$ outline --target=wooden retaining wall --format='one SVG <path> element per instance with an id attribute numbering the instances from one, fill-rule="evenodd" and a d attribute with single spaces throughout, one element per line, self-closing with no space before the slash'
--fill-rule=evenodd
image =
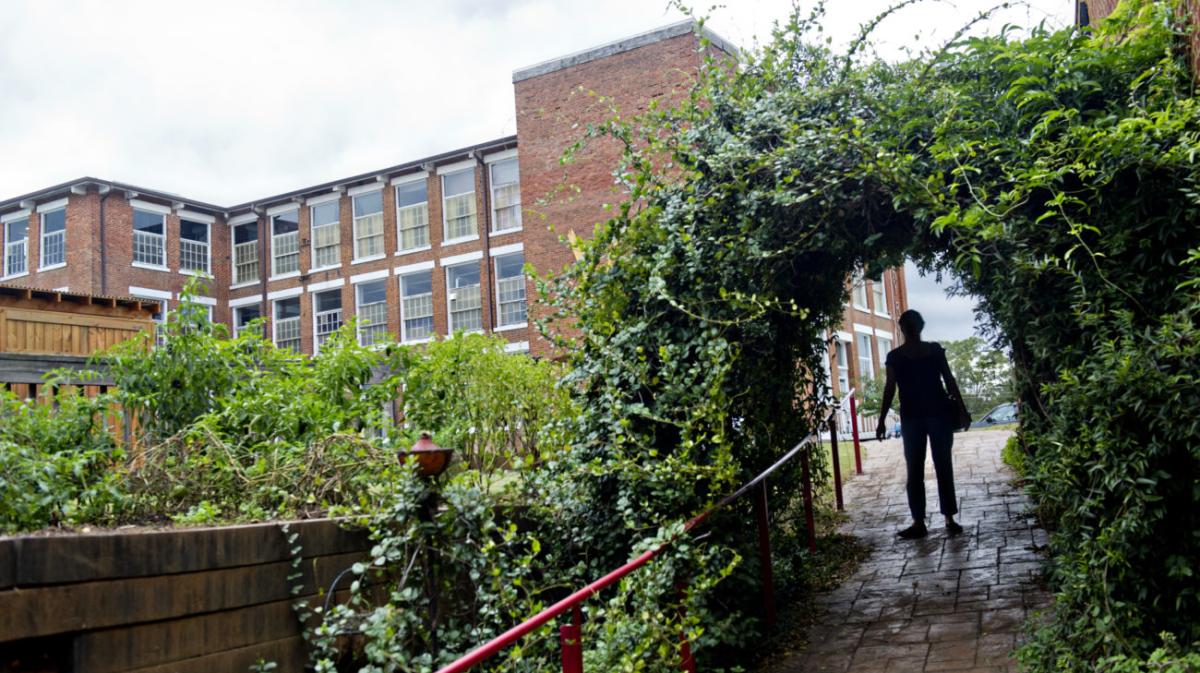
<path id="1" fill-rule="evenodd" d="M 302 672 L 305 660 L 300 628 L 292 610 L 291 556 L 281 522 L 213 528 L 0 538 L 0 670 L 7 672 L 84 673 L 244 673 L 260 659 L 277 661 L 279 673 Z M 303 596 L 319 602 L 339 572 L 366 558 L 370 545 L 365 532 L 343 530 L 331 519 L 290 523 L 302 548 Z"/>

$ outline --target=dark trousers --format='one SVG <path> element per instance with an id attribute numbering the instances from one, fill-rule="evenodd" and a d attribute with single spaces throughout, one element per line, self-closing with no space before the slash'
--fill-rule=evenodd
<path id="1" fill-rule="evenodd" d="M 953 515 L 958 513 L 954 486 L 951 451 L 953 442 L 953 430 L 948 419 L 940 417 L 902 418 L 901 432 L 907 471 L 907 481 L 906 488 L 909 507 L 914 521 L 924 522 L 925 518 L 926 502 L 924 471 L 927 439 L 931 447 L 937 482 L 940 507 L 943 515 Z"/>

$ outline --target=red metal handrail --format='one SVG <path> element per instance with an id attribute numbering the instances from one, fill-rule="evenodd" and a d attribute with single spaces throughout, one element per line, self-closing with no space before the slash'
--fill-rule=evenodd
<path id="1" fill-rule="evenodd" d="M 495 655 L 519 639 L 574 608 L 573 622 L 559 628 L 564 673 L 581 673 L 581 614 L 578 607 L 582 602 L 646 564 L 679 538 L 704 522 L 717 510 L 733 502 L 757 486 L 759 490 L 755 503 L 764 578 L 764 604 L 768 626 L 774 626 L 775 616 L 772 591 L 768 517 L 766 506 L 766 478 L 797 455 L 801 454 L 810 550 L 815 550 L 815 533 L 812 514 L 811 487 L 807 452 L 801 452 L 808 445 L 820 439 L 820 428 L 807 436 L 774 463 L 736 490 L 685 523 L 681 533 L 642 553 L 616 569 L 588 584 L 441 669 L 436 673 L 462 673 Z M 680 635 L 681 670 L 695 673 L 695 664 L 686 635 Z M 847 396 L 853 402 L 853 390 L 825 417 L 832 433 L 834 426 L 834 415 L 845 404 Z M 858 442 L 857 423 L 854 429 L 856 451 Z M 833 452 L 837 455 L 836 440 L 833 436 Z M 840 494 L 840 474 L 837 486 Z"/>

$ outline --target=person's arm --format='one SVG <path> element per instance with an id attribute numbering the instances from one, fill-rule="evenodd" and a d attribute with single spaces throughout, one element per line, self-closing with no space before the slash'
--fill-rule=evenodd
<path id="1" fill-rule="evenodd" d="M 886 377 L 880 413 L 876 433 L 876 439 L 881 440 L 886 436 L 886 419 L 891 407 L 894 397 L 896 387 L 893 369 L 889 364 L 885 369 L 886 373 Z"/>
<path id="2" fill-rule="evenodd" d="M 951 371 L 943 349 L 940 359 L 940 372 L 946 387 L 947 392 L 954 398 L 960 400 L 962 399 L 961 393 L 957 384 L 956 380 Z"/>

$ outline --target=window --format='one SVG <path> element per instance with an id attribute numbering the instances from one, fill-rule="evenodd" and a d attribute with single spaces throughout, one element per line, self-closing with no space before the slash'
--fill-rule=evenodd
<path id="1" fill-rule="evenodd" d="M 299 273 L 299 234 L 298 209 L 272 216 L 272 276 L 277 276 L 295 273 Z"/>
<path id="2" fill-rule="evenodd" d="M 41 269 L 64 265 L 66 261 L 65 252 L 65 233 L 66 211 L 65 207 L 41 213 L 41 228 L 40 261 L 39 265 Z"/>
<path id="3" fill-rule="evenodd" d="M 133 211 L 133 262 L 166 269 L 165 254 L 165 218 L 164 214 L 135 209 Z"/>
<path id="4" fill-rule="evenodd" d="M 26 273 L 28 269 L 28 218 L 24 217 L 19 219 L 11 220 L 4 224 L 4 260 L 3 275 L 7 277 Z"/>
<path id="5" fill-rule="evenodd" d="M 356 292 L 357 302 L 356 313 L 358 317 L 358 339 L 360 344 L 364 346 L 382 342 L 387 332 L 386 279 L 356 284 Z"/>
<path id="6" fill-rule="evenodd" d="M 402 276 L 400 280 L 401 292 L 401 336 L 404 343 L 432 338 L 434 330 L 433 315 L 432 270 Z"/>
<path id="7" fill-rule="evenodd" d="M 257 234 L 257 223 L 253 222 L 237 225 L 233 228 L 234 240 L 234 265 L 233 274 L 234 285 L 259 281 L 259 256 Z"/>
<path id="8" fill-rule="evenodd" d="M 878 314 L 885 316 L 889 314 L 886 299 L 886 287 L 882 279 L 872 282 L 872 298 L 874 311 Z"/>
<path id="9" fill-rule="evenodd" d="M 415 182 L 397 185 L 395 190 L 399 247 L 400 252 L 429 246 L 427 182 L 423 179 Z"/>
<path id="10" fill-rule="evenodd" d="M 447 268 L 447 296 L 449 315 L 449 333 L 459 331 L 477 331 L 482 329 L 482 321 L 480 277 L 480 268 L 476 262 Z"/>
<path id="11" fill-rule="evenodd" d="M 466 239 L 477 237 L 476 208 L 474 189 L 474 168 L 469 168 L 464 170 L 443 175 L 443 204 L 445 240 L 450 241 Z"/>
<path id="12" fill-rule="evenodd" d="M 522 229 L 520 202 L 520 191 L 518 165 L 517 158 L 491 164 L 492 199 L 494 212 L 493 221 L 493 231 L 497 232 Z"/>
<path id="13" fill-rule="evenodd" d="M 524 324 L 527 318 L 526 301 L 526 284 L 523 268 L 524 263 L 523 252 L 495 257 L 495 268 L 497 288 L 498 323 L 499 327 Z"/>
<path id="14" fill-rule="evenodd" d="M 339 202 L 335 200 L 314 205 L 310 208 L 312 236 L 312 269 L 322 269 L 336 266 L 340 264 L 340 231 Z"/>
<path id="15" fill-rule="evenodd" d="M 340 289 L 326 291 L 317 293 L 313 297 L 314 304 L 315 346 L 314 351 L 319 352 L 322 345 L 327 341 L 328 337 L 339 329 L 342 325 L 342 294 Z"/>
<path id="16" fill-rule="evenodd" d="M 864 334 L 858 334 L 857 338 L 859 375 L 862 382 L 874 379 L 875 375 L 872 349 L 871 336 Z"/>
<path id="17" fill-rule="evenodd" d="M 839 339 L 835 343 L 835 353 L 837 369 L 838 392 L 844 395 L 850 391 L 849 348 L 849 343 Z"/>
<path id="18" fill-rule="evenodd" d="M 238 335 L 249 326 L 251 322 L 260 318 L 261 314 L 260 305 L 255 305 L 233 308 L 234 324 L 234 336 Z"/>
<path id="19" fill-rule="evenodd" d="M 155 324 L 155 343 L 158 347 L 166 344 L 166 329 L 168 309 L 166 301 L 133 295 L 149 307 L 154 307 L 154 311 L 151 315 L 151 319 Z"/>
<path id="20" fill-rule="evenodd" d="M 868 310 L 867 299 L 867 292 L 865 282 L 862 278 L 856 278 L 854 282 L 852 300 L 854 307 L 864 311 Z"/>
<path id="21" fill-rule="evenodd" d="M 273 341 L 278 348 L 288 348 L 299 353 L 301 345 L 300 306 L 300 297 L 295 297 L 274 301 L 274 308 Z"/>
<path id="22" fill-rule="evenodd" d="M 186 220 L 180 220 L 180 271 L 191 271 L 206 274 L 210 273 L 210 224 Z"/>
<path id="23" fill-rule="evenodd" d="M 893 348 L 891 339 L 883 337 L 877 337 L 877 341 L 880 357 L 885 363 L 886 361 L 887 355 Z"/>
<path id="24" fill-rule="evenodd" d="M 383 194 L 382 189 L 353 197 L 355 248 L 355 259 L 374 258 L 384 254 L 383 216 Z"/>

